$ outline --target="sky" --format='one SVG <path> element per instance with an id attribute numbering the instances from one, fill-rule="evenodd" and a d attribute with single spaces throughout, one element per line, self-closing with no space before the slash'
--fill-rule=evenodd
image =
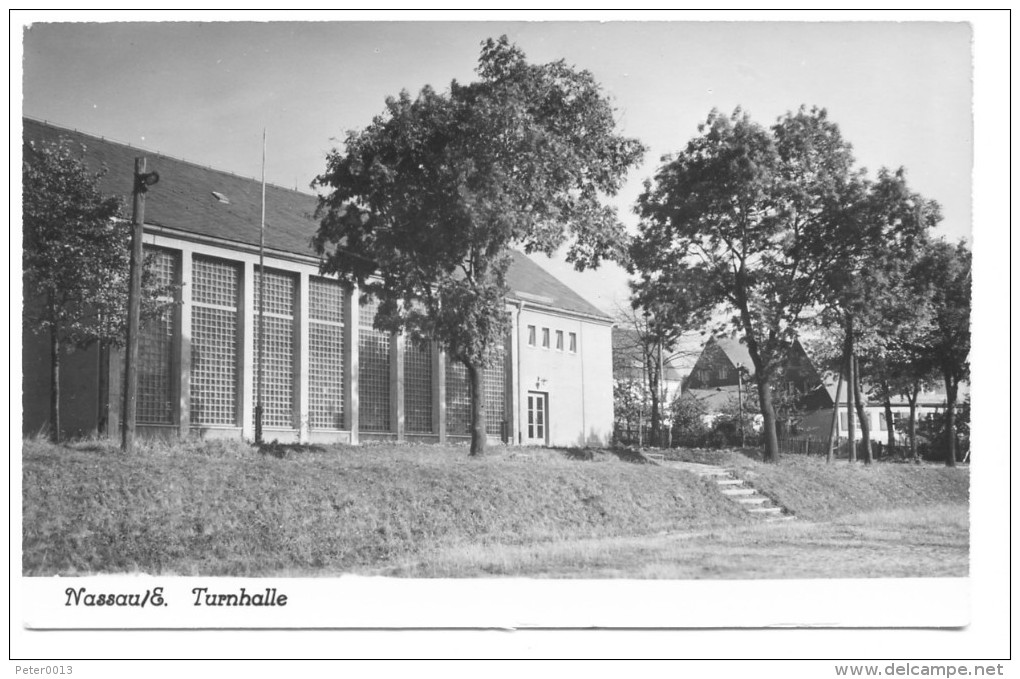
<path id="1" fill-rule="evenodd" d="M 859 164 L 869 169 L 905 167 L 912 188 L 942 203 L 944 220 L 939 232 L 953 239 L 971 237 L 971 171 L 973 155 L 971 24 L 959 21 L 854 22 L 504 21 L 150 22 L 60 22 L 58 13 L 23 28 L 23 115 L 246 176 L 260 176 L 263 128 L 267 129 L 267 180 L 310 192 L 309 184 L 325 167 L 325 156 L 350 130 L 363 128 L 383 110 L 385 97 L 431 85 L 442 91 L 453 80 L 472 81 L 482 40 L 505 34 L 536 63 L 560 59 L 592 72 L 616 107 L 621 133 L 638 138 L 650 149 L 612 202 L 629 230 L 637 229 L 633 203 L 665 154 L 681 150 L 713 108 L 729 113 L 739 105 L 763 126 L 803 104 L 823 106 L 854 147 Z M 535 259 L 607 313 L 627 304 L 626 272 L 613 264 L 580 275 L 561 259 L 537 255 Z"/>

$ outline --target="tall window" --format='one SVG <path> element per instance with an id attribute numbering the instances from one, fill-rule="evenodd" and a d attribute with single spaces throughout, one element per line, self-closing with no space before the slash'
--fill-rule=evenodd
<path id="1" fill-rule="evenodd" d="M 192 423 L 199 425 L 235 425 L 237 420 L 237 315 L 240 276 L 238 266 L 234 263 L 195 255 L 192 276 L 192 303 L 191 372 L 190 388 L 191 404 L 190 414 Z"/>
<path id="2" fill-rule="evenodd" d="M 505 418 L 506 388 L 506 362 L 508 355 L 504 345 L 498 349 L 498 358 L 494 365 L 487 367 L 485 371 L 484 386 L 486 417 L 486 433 L 493 436 L 502 436 L 502 423 Z"/>
<path id="3" fill-rule="evenodd" d="M 448 357 L 446 363 L 445 375 L 446 387 L 446 432 L 451 435 L 461 435 L 470 433 L 470 390 L 467 371 L 466 367 L 461 362 Z"/>
<path id="4" fill-rule="evenodd" d="M 296 283 L 295 277 L 290 274 L 266 270 L 264 316 L 265 327 L 262 366 L 263 400 L 263 427 L 294 427 L 293 409 L 294 393 L 294 318 Z M 260 290 L 260 272 L 256 269 L 254 283 L 254 317 L 255 341 L 253 345 L 253 367 L 258 370 L 258 354 Z M 257 371 L 253 378 L 253 389 L 257 388 Z"/>
<path id="5" fill-rule="evenodd" d="M 173 424 L 173 403 L 175 391 L 173 381 L 174 374 L 173 345 L 176 332 L 176 309 L 169 304 L 158 316 L 147 319 L 140 328 L 138 353 L 137 422 L 151 424 Z M 178 276 L 178 258 L 175 252 L 147 247 L 145 251 L 146 257 L 146 269 L 156 286 L 163 288 L 175 284 Z"/>
<path id="6" fill-rule="evenodd" d="M 344 358 L 344 289 L 338 281 L 324 278 L 309 277 L 309 427 L 317 429 L 342 429 L 344 414 L 344 376 L 343 372 Z"/>
<path id="7" fill-rule="evenodd" d="M 527 326 L 528 334 L 528 338 L 527 342 L 529 346 L 536 346 L 536 326 L 532 325 Z"/>
<path id="8" fill-rule="evenodd" d="M 563 351 L 564 347 L 564 334 L 562 330 L 557 330 L 555 334 L 556 342 L 556 351 Z"/>
<path id="9" fill-rule="evenodd" d="M 371 297 L 359 310 L 359 389 L 360 429 L 364 431 L 374 431 L 383 432 L 391 430 L 390 405 L 390 334 L 374 329 L 373 324 L 380 303 Z"/>
<path id="10" fill-rule="evenodd" d="M 569 353 L 577 353 L 577 334 L 572 332 L 569 335 Z"/>
<path id="11" fill-rule="evenodd" d="M 542 328 L 542 347 L 546 349 L 550 348 L 550 332 L 549 328 Z"/>
<path id="12" fill-rule="evenodd" d="M 432 369 L 431 352 L 428 346 L 420 346 L 407 337 L 405 341 L 404 354 L 404 395 L 405 431 L 412 433 L 432 433 Z"/>

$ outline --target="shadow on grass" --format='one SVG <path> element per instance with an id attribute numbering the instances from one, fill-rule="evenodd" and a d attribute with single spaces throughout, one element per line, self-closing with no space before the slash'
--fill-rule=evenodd
<path id="1" fill-rule="evenodd" d="M 557 448 L 553 449 L 567 459 L 582 462 L 595 462 L 619 460 L 619 461 L 637 464 L 654 464 L 640 449 L 617 447 L 615 448 Z"/>
<path id="2" fill-rule="evenodd" d="M 278 459 L 285 459 L 303 453 L 321 453 L 328 449 L 324 446 L 315 444 L 299 443 L 281 443 L 275 440 L 271 442 L 258 444 L 258 452 L 264 455 L 269 455 Z"/>

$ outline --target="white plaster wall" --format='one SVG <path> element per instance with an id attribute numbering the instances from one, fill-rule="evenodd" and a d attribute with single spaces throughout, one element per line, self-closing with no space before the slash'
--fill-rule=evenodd
<path id="1" fill-rule="evenodd" d="M 611 331 L 610 326 L 524 307 L 518 325 L 519 369 L 518 394 L 517 441 L 525 439 L 527 423 L 527 395 L 531 391 L 548 393 L 548 444 L 558 446 L 608 445 L 611 436 L 613 417 Z M 569 333 L 575 333 L 579 341 L 576 354 L 569 351 Z M 564 332 L 564 350 L 556 350 L 556 330 Z M 550 347 L 542 347 L 542 328 L 550 330 Z M 534 347 L 528 344 L 529 326 L 536 327 L 536 339 Z"/>

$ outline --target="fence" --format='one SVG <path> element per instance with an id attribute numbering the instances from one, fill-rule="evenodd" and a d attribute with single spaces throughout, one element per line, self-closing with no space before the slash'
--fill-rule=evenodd
<path id="1" fill-rule="evenodd" d="M 669 439 L 667 447 L 678 448 L 697 448 L 714 449 L 740 447 L 764 447 L 764 441 L 760 433 L 747 433 L 742 442 L 738 432 L 717 430 L 695 434 L 681 433 L 675 430 L 670 434 L 664 433 Z M 779 436 L 780 455 L 828 456 L 828 439 L 806 436 Z M 872 453 L 875 460 L 912 460 L 909 444 L 890 446 L 886 442 L 872 441 Z M 622 444 L 652 447 L 650 427 L 628 429 L 618 424 L 616 428 L 616 441 Z M 944 461 L 946 454 L 945 442 L 930 442 L 922 439 L 918 445 L 918 456 L 928 461 Z M 834 451 L 834 458 L 849 459 L 849 442 L 844 438 L 839 440 Z M 863 460 L 865 455 L 864 442 L 856 438 L 857 458 Z M 969 459 L 968 445 L 960 445 L 957 460 Z"/>

